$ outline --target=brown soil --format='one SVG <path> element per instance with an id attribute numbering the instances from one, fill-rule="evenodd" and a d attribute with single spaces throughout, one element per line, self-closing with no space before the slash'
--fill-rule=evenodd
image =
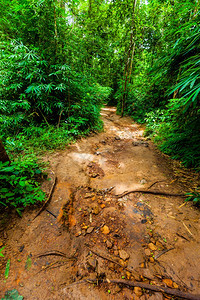
<path id="1" fill-rule="evenodd" d="M 133 124 L 130 118 L 121 118 L 115 114 L 115 108 L 104 107 L 101 112 L 104 123 L 104 132 L 81 139 L 63 151 L 50 154 L 46 158 L 57 177 L 57 182 L 50 202 L 47 207 L 38 217 L 32 220 L 40 208 L 27 210 L 20 219 L 14 212 L 1 217 L 1 229 L 0 247 L 6 245 L 4 252 L 6 258 L 0 258 L 0 294 L 2 298 L 6 290 L 17 289 L 24 299 L 34 300 L 38 299 L 92 299 L 172 299 L 161 294 L 107 283 L 95 285 L 83 280 L 89 278 L 96 279 L 100 282 L 102 278 L 135 280 L 160 286 L 167 286 L 194 294 L 200 293 L 200 286 L 199 211 L 189 203 L 184 204 L 184 198 L 136 193 L 120 198 L 116 196 L 126 191 L 138 189 L 146 189 L 154 183 L 150 190 L 174 193 L 182 193 L 188 190 L 190 183 L 181 184 L 173 170 L 172 164 L 157 150 L 150 140 L 146 141 L 143 136 L 143 128 L 137 124 Z M 4 277 L 6 262 L 10 258 L 10 270 L 8 280 Z M 44 185 L 46 189 L 50 191 L 51 181 Z"/>

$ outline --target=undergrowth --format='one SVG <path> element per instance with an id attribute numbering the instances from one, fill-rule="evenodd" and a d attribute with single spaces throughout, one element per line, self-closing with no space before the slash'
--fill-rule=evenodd
<path id="1" fill-rule="evenodd" d="M 183 111 L 179 108 L 178 103 L 178 99 L 172 99 L 164 110 L 158 109 L 147 114 L 146 120 L 146 128 L 145 135 L 151 136 L 161 150 L 162 151 L 173 158 L 181 161 L 183 165 L 189 168 L 194 168 L 198 171 L 200 171 L 200 136 L 199 132 L 200 124 L 200 111 L 198 108 L 194 113 L 194 111 L 185 115 Z"/>
<path id="2" fill-rule="evenodd" d="M 45 193 L 40 189 L 41 183 L 43 176 L 42 166 L 37 162 L 37 158 L 33 155 L 28 155 L 24 156 L 20 156 L 13 161 L 9 165 L 9 162 L 0 162 L 0 203 L 1 207 L 14 207 L 20 215 L 24 207 L 34 204 L 39 201 L 45 200 Z"/>

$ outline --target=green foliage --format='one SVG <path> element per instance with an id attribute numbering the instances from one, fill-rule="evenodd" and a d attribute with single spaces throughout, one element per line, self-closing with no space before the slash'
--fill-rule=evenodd
<path id="1" fill-rule="evenodd" d="M 5 279 L 8 279 L 10 268 L 10 260 L 9 258 L 6 264 L 5 273 Z"/>
<path id="2" fill-rule="evenodd" d="M 193 201 L 194 204 L 198 206 L 200 205 L 200 194 L 199 190 L 196 190 L 190 193 L 185 194 L 188 196 L 185 201 Z"/>
<path id="3" fill-rule="evenodd" d="M 19 295 L 17 290 L 16 289 L 12 289 L 14 290 L 8 291 L 6 292 L 4 298 L 1 298 L 1 300 L 23 300 L 23 296 L 21 296 Z"/>
<path id="4" fill-rule="evenodd" d="M 146 120 L 147 124 L 146 129 L 146 135 L 150 135 L 158 145 L 161 150 L 165 153 L 172 156 L 173 159 L 178 159 L 182 162 L 184 166 L 189 167 L 195 167 L 197 170 L 200 169 L 200 154 L 199 150 L 200 144 L 200 137 L 199 133 L 200 123 L 200 109 L 196 112 L 191 111 L 190 115 L 185 115 L 182 110 L 182 106 L 178 103 L 182 102 L 182 99 L 172 99 L 166 109 L 153 111 L 147 114 Z"/>
<path id="5" fill-rule="evenodd" d="M 23 161 L 20 157 L 9 165 L 9 162 L 4 163 L 0 162 L 0 202 L 1 206 L 8 207 L 14 207 L 18 209 L 17 211 L 20 215 L 20 208 L 26 207 L 27 205 L 34 204 L 39 201 L 45 201 L 45 196 L 44 192 L 40 189 L 40 185 L 37 181 L 41 178 L 42 172 L 35 158 L 28 156 L 23 158 Z"/>
<path id="6" fill-rule="evenodd" d="M 49 65 L 49 63 L 38 56 L 35 50 L 30 51 L 25 45 L 11 42 L 9 51 L 2 49 L 2 57 L 0 69 L 1 69 L 0 76 L 2 83 L 0 88 L 1 104 L 0 109 L 1 115 L 0 120 L 2 133 L 17 133 L 21 128 L 26 127 L 31 123 L 35 122 L 40 123 L 45 122 L 49 127 L 49 124 L 58 124 L 60 116 L 67 122 L 83 131 L 90 128 L 94 128 L 98 127 L 99 121 L 99 112 L 102 101 L 110 94 L 110 88 L 104 88 L 93 82 L 90 86 L 86 77 L 74 71 L 67 65 Z"/>
<path id="7" fill-rule="evenodd" d="M 4 257 L 3 253 L 1 252 L 4 250 L 5 246 L 1 248 L 0 249 L 0 257 Z"/>

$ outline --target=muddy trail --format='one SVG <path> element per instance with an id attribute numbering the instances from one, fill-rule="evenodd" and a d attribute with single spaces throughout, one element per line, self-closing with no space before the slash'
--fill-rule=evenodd
<path id="1" fill-rule="evenodd" d="M 192 294 L 200 294 L 200 260 L 199 211 L 189 203 L 185 204 L 184 198 L 169 194 L 181 194 L 187 191 L 187 184 L 184 186 L 177 181 L 167 159 L 157 150 L 150 140 L 146 140 L 143 136 L 143 128 L 127 118 L 122 119 L 116 115 L 115 108 L 105 107 L 101 113 L 104 124 L 104 131 L 79 140 L 64 150 L 49 155 L 44 159 L 50 162 L 50 177 L 56 176 L 57 180 L 51 199 L 46 208 L 35 218 L 39 208 L 27 210 L 20 219 L 14 212 L 1 217 L 1 229 L 0 247 L 7 245 L 4 251 L 5 257 L 0 259 L 0 294 L 2 298 L 7 290 L 17 289 L 20 295 L 29 300 L 50 299 L 143 299 L 175 299 L 162 292 L 156 292 L 138 287 L 132 288 L 126 285 L 111 283 L 114 279 L 135 281 L 159 287 L 163 287 Z M 7 260 L 10 259 L 9 277 L 5 280 L 5 270 Z M 156 191 L 161 193 L 156 194 L 138 192 L 134 193 L 129 192 L 135 190 Z M 46 190 L 50 190 L 53 180 L 43 185 Z"/>

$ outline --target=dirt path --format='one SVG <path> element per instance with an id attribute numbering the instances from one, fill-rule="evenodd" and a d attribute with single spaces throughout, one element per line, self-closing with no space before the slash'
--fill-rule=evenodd
<path id="1" fill-rule="evenodd" d="M 163 293 L 155 293 L 138 289 L 133 290 L 113 284 L 103 284 L 97 286 L 87 282 L 78 284 L 76 283 L 87 278 L 131 279 L 161 286 L 168 286 L 192 293 L 200 293 L 200 288 L 199 211 L 189 204 L 185 205 L 182 198 L 137 193 L 128 195 L 121 198 L 116 196 L 126 191 L 138 189 L 145 189 L 154 184 L 150 190 L 157 190 L 172 193 L 178 193 L 183 192 L 182 188 L 175 184 L 173 174 L 168 167 L 167 161 L 160 155 L 151 142 L 144 139 L 142 127 L 134 123 L 128 118 L 121 119 L 115 113 L 115 108 L 105 108 L 101 111 L 104 124 L 104 132 L 80 140 L 63 151 L 50 155 L 46 158 L 50 164 L 57 177 L 57 183 L 51 201 L 47 207 L 48 211 L 44 211 L 33 221 L 38 209 L 27 211 L 20 220 L 13 214 L 1 219 L 1 232 L 0 247 L 6 244 L 5 253 L 5 258 L 0 258 L 0 296 L 2 297 L 6 290 L 16 288 L 23 297 L 30 300 L 49 299 L 135 299 L 164 299 Z M 8 259 L 11 259 L 8 279 L 4 279 L 5 265 Z"/>

